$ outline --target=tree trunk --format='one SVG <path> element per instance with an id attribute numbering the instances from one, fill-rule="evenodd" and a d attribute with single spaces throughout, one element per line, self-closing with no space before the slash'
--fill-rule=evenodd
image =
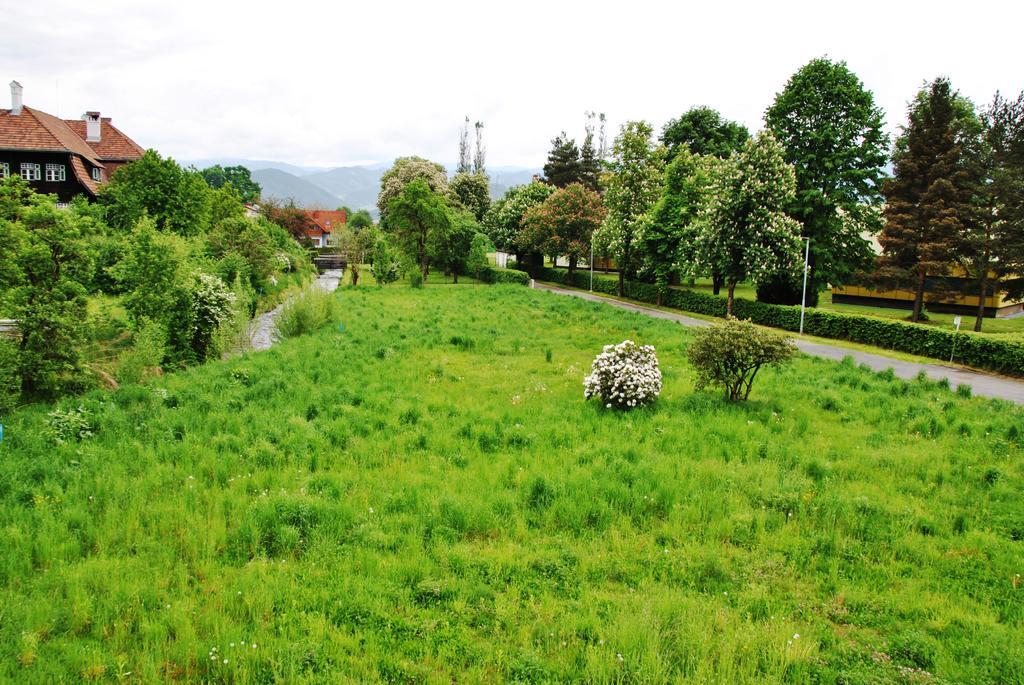
<path id="1" fill-rule="evenodd" d="M 713 294 L 719 296 L 721 288 L 723 284 L 723 280 L 720 276 L 716 274 L 712 274 L 712 278 Z"/>
<path id="2" fill-rule="evenodd" d="M 733 315 L 734 292 L 736 284 L 735 282 L 731 282 L 728 284 L 727 297 L 727 317 L 732 317 Z"/>
<path id="3" fill-rule="evenodd" d="M 577 267 L 577 256 L 569 256 L 568 275 L 568 282 L 572 284 L 574 274 Z"/>
<path id="4" fill-rule="evenodd" d="M 624 297 L 624 285 L 625 275 L 624 270 L 620 267 L 618 274 L 618 282 L 617 293 L 619 297 Z"/>
<path id="5" fill-rule="evenodd" d="M 458 284 L 458 271 L 457 269 L 453 269 L 453 284 Z"/>
<path id="6" fill-rule="evenodd" d="M 974 328 L 974 332 L 981 332 L 985 311 L 985 301 L 988 282 L 988 269 L 987 266 L 982 269 L 979 286 L 979 301 Z"/>
<path id="7" fill-rule="evenodd" d="M 351 285 L 354 287 L 357 286 L 359 278 L 359 271 L 357 267 L 352 267 L 352 281 Z"/>
<path id="8" fill-rule="evenodd" d="M 913 307 L 911 321 L 916 323 L 919 322 L 922 308 L 925 285 L 925 275 L 923 271 L 919 274 Z"/>

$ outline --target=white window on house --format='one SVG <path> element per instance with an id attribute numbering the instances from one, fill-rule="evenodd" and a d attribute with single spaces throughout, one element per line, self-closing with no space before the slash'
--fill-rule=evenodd
<path id="1" fill-rule="evenodd" d="M 0 163 L 0 178 L 7 178 L 10 172 L 9 169 L 9 164 L 5 162 Z"/>
<path id="2" fill-rule="evenodd" d="M 99 167 L 95 167 L 91 169 L 91 175 L 93 180 L 98 182 L 102 181 L 102 171 Z"/>
<path id="3" fill-rule="evenodd" d="M 46 181 L 51 182 L 64 181 L 66 178 L 65 166 L 61 164 L 46 164 Z"/>
<path id="4" fill-rule="evenodd" d="M 24 181 L 38 181 L 41 177 L 41 171 L 40 164 L 36 163 L 21 163 L 20 168 L 20 175 Z"/>

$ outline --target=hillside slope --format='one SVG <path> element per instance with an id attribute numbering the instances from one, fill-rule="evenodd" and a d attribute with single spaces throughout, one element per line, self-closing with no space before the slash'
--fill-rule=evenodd
<path id="1" fill-rule="evenodd" d="M 338 197 L 318 186 L 304 179 L 277 169 L 260 169 L 252 172 L 252 178 L 261 186 L 263 198 L 270 198 L 283 202 L 294 201 L 297 206 L 312 209 L 334 209 L 344 203 Z"/>
<path id="2" fill-rule="evenodd" d="M 684 349 L 692 334 L 670 322 L 513 286 L 395 286 L 339 291 L 344 324 L 255 353 L 165 377 L 152 384 L 70 400 L 58 409 L 32 406 L 8 418 L 0 454 L 0 681 L 46 683 L 122 677 L 141 682 L 590 682 L 594 683 L 1021 682 L 1024 668 L 1021 547 L 1024 530 L 1021 411 L 1003 403 L 964 398 L 928 382 L 904 382 L 846 365 L 801 358 L 785 369 L 761 373 L 749 404 L 729 405 L 715 393 L 696 393 Z M 623 414 L 583 400 L 581 380 L 601 346 L 628 338 L 656 345 L 666 385 L 659 401 L 648 409 Z"/>

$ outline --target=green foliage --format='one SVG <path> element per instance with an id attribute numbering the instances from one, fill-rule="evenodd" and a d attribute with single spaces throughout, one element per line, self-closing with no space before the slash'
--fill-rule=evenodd
<path id="1" fill-rule="evenodd" d="M 763 366 L 780 365 L 790 360 L 795 352 L 795 347 L 784 337 L 758 327 L 749 321 L 728 319 L 724 322 L 697 330 L 687 352 L 688 359 L 697 374 L 695 386 L 698 391 L 710 386 L 724 387 L 726 398 L 732 401 L 744 401 L 748 399 L 754 380 Z"/>
<path id="2" fill-rule="evenodd" d="M 279 339 L 290 338 L 310 334 L 328 325 L 337 318 L 337 301 L 333 293 L 328 292 L 317 286 L 313 285 L 304 289 L 301 293 L 290 300 L 284 305 L 276 321 L 275 333 Z"/>
<path id="3" fill-rule="evenodd" d="M 164 159 L 155 150 L 148 150 L 141 158 L 118 169 L 110 181 L 100 189 L 98 200 L 105 207 L 107 222 L 116 230 L 128 232 L 146 215 L 153 219 L 159 229 L 187 236 L 200 235 L 210 228 L 213 193 L 199 172 L 181 167 L 171 158 Z"/>
<path id="4" fill-rule="evenodd" d="M 881 189 L 889 142 L 884 130 L 884 112 L 875 104 L 873 95 L 844 63 L 818 57 L 805 65 L 792 76 L 766 113 L 766 125 L 783 147 L 785 161 L 795 168 L 796 190 L 787 208 L 791 216 L 803 225 L 803 235 L 811 238 L 809 290 L 815 294 L 833 285 L 848 283 L 853 275 L 869 266 L 874 255 L 865 233 L 876 234 L 880 228 Z"/>
<path id="5" fill-rule="evenodd" d="M 695 376 L 685 357 L 693 333 L 676 324 L 518 286 L 356 289 L 343 292 L 346 332 L 330 327 L 272 348 L 67 403 L 88 408 L 94 436 L 56 446 L 45 435 L 49 406 L 32 406 L 6 416 L 0 473 L 0 682 L 56 683 L 124 678 L 144 683 L 499 682 L 626 683 L 1014 683 L 1024 666 L 1019 593 L 1012 581 L 1020 571 L 1021 407 L 962 396 L 928 382 L 907 382 L 842 364 L 801 357 L 784 367 L 761 370 L 750 401 L 736 404 L 692 389 Z M 603 342 L 633 337 L 656 346 L 665 384 L 655 409 L 610 413 L 582 400 L 580 379 Z M 927 663 L 930 677 L 900 669 Z"/>
<path id="6" fill-rule="evenodd" d="M 489 263 L 488 254 L 490 246 L 490 241 L 484 233 L 477 232 L 473 237 L 470 245 L 468 254 L 465 261 L 465 268 L 467 273 L 480 280 L 482 275 L 489 267 Z"/>
<path id="7" fill-rule="evenodd" d="M 672 161 L 684 150 L 696 155 L 707 155 L 724 159 L 742 148 L 750 136 L 748 130 L 740 124 L 726 119 L 717 111 L 709 107 L 694 107 L 676 119 L 670 120 L 664 127 L 661 139 L 667 150 L 667 160 Z"/>
<path id="8" fill-rule="evenodd" d="M 369 211 L 365 209 L 360 209 L 353 212 L 349 211 L 346 212 L 348 228 L 358 231 L 372 227 L 374 223 L 373 219 Z"/>
<path id="9" fill-rule="evenodd" d="M 472 213 L 477 222 L 482 220 L 490 205 L 489 180 L 485 174 L 478 174 L 461 172 L 455 175 L 449 183 L 451 191 L 465 209 Z"/>
<path id="10" fill-rule="evenodd" d="M 580 183 L 583 173 L 579 150 L 574 139 L 568 137 L 567 132 L 563 131 L 552 140 L 552 146 L 543 169 L 544 177 L 546 182 L 558 188 L 562 188 L 574 183 Z"/>
<path id="11" fill-rule="evenodd" d="M 200 173 L 209 186 L 214 189 L 231 187 L 244 202 L 255 202 L 259 200 L 261 192 L 261 186 L 251 178 L 250 170 L 243 166 L 232 166 L 222 167 L 218 164 L 202 170 Z"/>
<path id="12" fill-rule="evenodd" d="M 633 276 L 639 265 L 638 254 L 642 248 L 642 237 L 648 214 L 660 197 L 663 180 L 664 148 L 654 145 L 653 130 L 646 121 L 626 123 L 613 143 L 612 156 L 604 182 L 605 189 L 604 200 L 607 211 L 603 225 L 593 240 L 603 247 L 600 252 L 610 254 L 617 262 L 620 274 L 620 291 L 625 278 Z"/>
<path id="13" fill-rule="evenodd" d="M 138 222 L 133 231 L 123 260 L 114 267 L 114 272 L 125 294 L 124 305 L 133 321 L 137 323 L 145 319 L 156 321 L 168 321 L 180 301 L 186 271 L 187 245 L 180 236 L 158 231 L 153 219 L 143 218 Z"/>
<path id="14" fill-rule="evenodd" d="M 80 442 L 94 436 L 97 429 L 92 412 L 84 406 L 80 405 L 72 408 L 66 409 L 57 408 L 47 414 L 46 436 L 54 443 L 58 445 Z"/>
<path id="15" fill-rule="evenodd" d="M 484 218 L 483 224 L 488 236 L 498 249 L 514 252 L 519 234 L 523 227 L 523 218 L 530 209 L 542 202 L 555 191 L 554 187 L 545 183 L 535 181 L 528 184 L 519 185 L 509 189 L 503 198 L 493 203 Z"/>
<path id="16" fill-rule="evenodd" d="M 413 156 L 409 157 L 397 158 L 390 169 L 383 174 L 381 180 L 381 189 L 378 195 L 377 207 L 380 213 L 382 226 L 388 228 L 388 214 L 392 200 L 402 194 L 407 185 L 418 179 L 422 180 L 431 191 L 447 199 L 451 196 L 446 172 L 444 166 L 419 157 Z"/>
<path id="17" fill-rule="evenodd" d="M 133 336 L 132 347 L 130 351 L 121 357 L 118 369 L 118 381 L 122 383 L 139 383 L 149 375 L 159 371 L 165 357 L 167 341 L 167 329 L 161 322 L 143 319 L 137 326 Z"/>
<path id="18" fill-rule="evenodd" d="M 492 284 L 501 283 L 515 284 L 524 286 L 529 284 L 529 276 L 526 272 L 509 269 L 504 269 L 496 267 L 489 267 L 481 273 L 479 277 L 483 282 Z"/>
<path id="19" fill-rule="evenodd" d="M 1016 341 L 969 333 L 960 333 L 915 325 L 900 321 L 811 309 L 805 313 L 805 334 L 865 344 L 935 359 L 948 360 L 954 351 L 956 361 L 965 365 L 1024 377 L 1024 345 Z M 726 317 L 728 299 L 695 290 L 673 289 L 661 293 L 655 285 L 627 280 L 624 297 L 654 304 L 661 298 L 661 305 L 685 311 L 712 316 Z M 791 331 L 799 331 L 800 307 L 777 305 L 735 298 L 733 305 L 733 316 L 758 324 Z M 584 289 L 589 287 L 589 273 L 577 272 L 571 281 L 564 269 L 531 269 L 532 278 Z M 614 295 L 618 292 L 617 280 L 603 275 L 594 275 L 594 291 Z"/>
<path id="20" fill-rule="evenodd" d="M 666 167 L 662 195 L 652 210 L 650 220 L 644 226 L 643 243 L 645 269 L 663 289 L 675 277 L 696 271 L 693 267 L 698 261 L 695 251 L 700 228 L 698 219 L 712 199 L 713 183 L 719 164 L 715 157 L 695 155 L 681 148 Z"/>
<path id="21" fill-rule="evenodd" d="M 402 263 L 399 255 L 393 250 L 387 237 L 382 235 L 377 239 L 372 256 L 371 272 L 376 284 L 385 285 L 395 282 L 401 277 Z"/>
<path id="22" fill-rule="evenodd" d="M 218 356 L 222 351 L 217 344 L 219 330 L 232 319 L 235 296 L 219 277 L 197 271 L 189 280 L 183 298 L 173 312 L 168 331 L 172 346 L 176 348 L 180 359 L 188 363 L 200 363 Z"/>
<path id="23" fill-rule="evenodd" d="M 357 286 L 362 265 L 368 261 L 380 238 L 380 232 L 371 228 L 365 228 L 358 231 L 346 225 L 336 230 L 335 240 L 338 250 L 347 257 L 347 267 L 350 273 L 352 286 Z"/>
<path id="24" fill-rule="evenodd" d="M 419 268 L 424 281 L 428 273 L 431 246 L 442 240 L 451 228 L 448 206 L 443 196 L 432 190 L 426 179 L 416 178 L 406 185 L 389 201 L 387 230 L 392 233 L 403 252 Z"/>
<path id="25" fill-rule="evenodd" d="M 4 416 L 16 406 L 21 394 L 20 356 L 17 341 L 0 336 L 0 417 Z"/>
<path id="26" fill-rule="evenodd" d="M 96 224 L 75 212 L 57 209 L 49 197 L 25 193 L 19 180 L 5 179 L 0 182 L 0 201 L 4 214 L 0 219 L 0 306 L 6 318 L 16 319 L 21 334 L 16 361 L 23 395 L 29 399 L 53 397 L 82 390 L 90 381 L 81 354 L 88 332 L 86 324 L 86 288 L 93 280 L 92 254 L 89 245 Z"/>
<path id="27" fill-rule="evenodd" d="M 466 210 L 450 209 L 447 230 L 434 232 L 428 246 L 430 262 L 440 267 L 447 273 L 452 275 L 455 283 L 458 283 L 458 274 L 467 272 L 467 264 L 474 238 L 480 234 L 481 227 L 472 213 Z"/>

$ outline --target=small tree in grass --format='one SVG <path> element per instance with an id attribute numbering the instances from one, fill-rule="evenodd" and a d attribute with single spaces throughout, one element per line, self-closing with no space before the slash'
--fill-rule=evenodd
<path id="1" fill-rule="evenodd" d="M 380 236 L 377 240 L 372 256 L 371 272 L 378 285 L 385 285 L 395 282 L 401 277 L 402 263 L 399 257 L 391 247 L 386 237 Z"/>
<path id="2" fill-rule="evenodd" d="M 696 389 L 701 390 L 709 386 L 723 386 L 728 400 L 742 401 L 748 398 L 758 371 L 765 365 L 780 365 L 790 360 L 796 350 L 787 338 L 760 328 L 750 322 L 730 318 L 724 322 L 697 331 L 695 337 L 688 350 L 688 358 L 697 371 Z"/>
<path id="3" fill-rule="evenodd" d="M 483 272 L 489 267 L 488 250 L 490 246 L 490 242 L 486 235 L 482 233 L 476 233 L 473 238 L 470 246 L 469 253 L 466 259 L 466 269 L 474 278 L 481 279 Z"/>

